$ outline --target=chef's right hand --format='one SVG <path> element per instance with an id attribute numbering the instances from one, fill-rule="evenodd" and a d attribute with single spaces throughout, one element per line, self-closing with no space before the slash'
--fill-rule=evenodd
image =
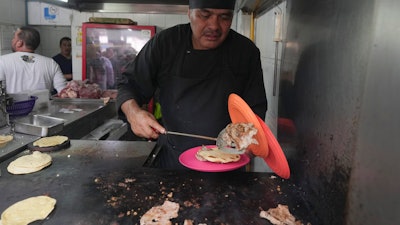
<path id="1" fill-rule="evenodd" d="M 135 135 L 146 138 L 151 139 L 157 139 L 160 133 L 166 133 L 165 128 L 159 124 L 154 115 L 147 111 L 143 109 L 137 104 L 135 100 L 132 99 L 125 102 L 121 105 L 121 109 L 124 113 L 127 119 L 130 124 L 131 128 Z"/>

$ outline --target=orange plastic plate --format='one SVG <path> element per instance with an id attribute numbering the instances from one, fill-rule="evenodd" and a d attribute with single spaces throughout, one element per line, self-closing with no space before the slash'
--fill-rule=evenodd
<path id="1" fill-rule="evenodd" d="M 245 101 L 241 97 L 236 94 L 230 94 L 228 101 L 228 109 L 229 113 L 232 123 L 253 123 L 255 127 L 258 131 L 254 138 L 258 141 L 258 144 L 251 144 L 248 149 L 255 155 L 263 158 L 268 156 L 269 152 L 267 139 L 263 129 L 258 120 L 256 115 Z"/>
<path id="2" fill-rule="evenodd" d="M 268 140 L 269 152 L 268 156 L 263 158 L 264 160 L 271 169 L 279 176 L 287 180 L 290 176 L 290 169 L 286 158 L 280 145 L 275 137 L 272 132 L 262 119 L 256 115 L 257 118 Z"/>

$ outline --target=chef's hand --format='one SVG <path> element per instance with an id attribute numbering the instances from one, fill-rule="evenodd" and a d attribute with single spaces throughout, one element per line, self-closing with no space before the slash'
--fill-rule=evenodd
<path id="1" fill-rule="evenodd" d="M 132 99 L 125 102 L 121 105 L 121 109 L 125 114 L 127 119 L 130 124 L 132 130 L 137 136 L 146 138 L 151 139 L 157 139 L 160 133 L 166 133 L 165 128 L 159 124 L 153 114 L 143 109 L 139 106 L 135 100 Z"/>

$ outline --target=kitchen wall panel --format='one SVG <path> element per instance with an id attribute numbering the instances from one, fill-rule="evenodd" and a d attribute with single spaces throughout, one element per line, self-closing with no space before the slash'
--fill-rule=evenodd
<path id="1" fill-rule="evenodd" d="M 400 85 L 399 66 L 400 51 L 397 37 L 400 31 L 398 23 L 400 3 L 394 0 L 372 1 L 356 0 L 352 1 L 340 0 L 288 0 L 289 19 L 281 74 L 280 105 L 280 114 L 293 120 L 297 130 L 297 136 L 291 141 L 295 150 L 296 160 L 292 161 L 292 178 L 305 190 L 305 194 L 315 210 L 314 215 L 325 224 L 350 225 L 367 224 L 399 224 L 400 199 L 397 194 L 400 189 L 398 172 L 400 167 L 396 160 L 400 158 L 398 135 L 400 131 L 400 122 L 398 118 L 400 107 L 395 100 Z"/>
<path id="2" fill-rule="evenodd" d="M 353 163 L 359 123 L 360 107 L 362 103 L 368 58 L 371 47 L 372 17 L 374 5 L 362 0 L 348 2 L 344 0 L 312 1 L 300 0 L 290 2 L 290 19 L 288 26 L 286 45 L 297 47 L 285 49 L 285 60 L 282 73 L 290 75 L 291 80 L 281 80 L 286 83 L 285 89 L 281 89 L 281 94 L 286 91 L 292 95 L 285 95 L 287 99 L 281 102 L 285 111 L 290 111 L 286 116 L 293 120 L 298 132 L 298 139 L 294 142 L 296 146 L 296 161 L 292 162 L 293 177 L 303 187 L 307 190 L 308 197 L 314 205 L 317 215 L 326 224 L 344 224 L 346 213 L 347 196 Z"/>
<path id="3" fill-rule="evenodd" d="M 400 143 L 398 139 L 400 132 L 400 105 L 398 101 L 400 82 L 400 48 L 398 36 L 400 32 L 400 16 L 399 12 L 400 4 L 399 0 L 384 0 L 375 2 L 373 25 L 371 47 L 366 73 L 366 80 L 360 118 L 359 134 L 356 144 L 352 177 L 350 185 L 349 198 L 348 224 L 354 225 L 373 224 L 400 224 L 400 191 L 400 178 L 399 174 L 400 168 Z"/>

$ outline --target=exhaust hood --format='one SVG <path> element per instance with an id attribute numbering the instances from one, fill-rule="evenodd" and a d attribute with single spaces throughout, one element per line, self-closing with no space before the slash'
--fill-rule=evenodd
<path id="1" fill-rule="evenodd" d="M 37 1 L 44 2 L 75 10 L 82 12 L 96 12 L 119 13 L 153 13 L 176 14 L 186 14 L 188 9 L 188 0 L 68 0 L 66 3 L 66 0 L 27 0 L 30 1 Z M 284 0 L 237 0 L 236 9 L 241 10 L 245 13 L 254 13 L 255 16 L 260 15 L 283 1 Z"/>
<path id="2" fill-rule="evenodd" d="M 68 2 L 57 0 L 41 0 L 39 1 L 75 10 L 82 12 L 96 12 L 119 13 L 153 13 L 176 14 L 186 14 L 188 9 L 188 0 L 68 0 Z M 36 0 L 27 0 L 30 1 L 38 1 Z"/>

